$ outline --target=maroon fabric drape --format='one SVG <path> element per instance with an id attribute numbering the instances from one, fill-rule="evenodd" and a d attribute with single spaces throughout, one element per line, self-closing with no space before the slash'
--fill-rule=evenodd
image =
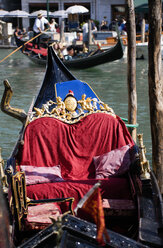
<path id="1" fill-rule="evenodd" d="M 123 121 L 118 117 L 115 118 L 109 114 L 101 113 L 97 113 L 85 117 L 75 124 L 68 124 L 56 119 L 48 117 L 39 118 L 29 124 L 25 130 L 24 139 L 24 143 L 18 157 L 19 159 L 19 165 L 30 165 L 42 167 L 43 166 L 51 166 L 60 165 L 63 179 L 86 180 L 86 179 L 95 177 L 95 169 L 92 160 L 94 156 L 100 155 L 128 144 L 134 145 L 131 137 Z"/>
<path id="2" fill-rule="evenodd" d="M 80 180 L 78 181 L 74 180 L 70 180 L 63 182 L 50 183 L 31 185 L 27 186 L 27 196 L 32 199 L 37 199 L 35 200 L 42 199 L 60 198 L 69 197 L 74 197 L 73 209 L 74 208 L 75 208 L 79 200 L 92 188 L 94 184 L 98 182 L 99 181 L 94 179 L 91 179 L 87 180 Z M 129 180 L 126 178 L 110 178 L 108 179 L 102 179 L 101 182 L 101 193 L 103 198 L 108 199 L 132 199 L 131 191 L 130 189 Z M 62 204 L 57 203 L 60 207 L 62 212 L 68 211 L 68 203 L 60 203 Z"/>

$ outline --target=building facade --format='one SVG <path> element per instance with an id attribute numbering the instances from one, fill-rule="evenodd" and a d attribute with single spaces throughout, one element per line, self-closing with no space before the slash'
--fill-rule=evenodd
<path id="1" fill-rule="evenodd" d="M 112 19 L 122 16 L 124 16 L 125 10 L 125 0 L 79 0 L 81 1 L 75 0 L 45 0 L 21 0 L 21 9 L 30 13 L 34 11 L 42 9 L 45 10 L 47 9 L 47 1 L 49 5 L 49 10 L 53 12 L 59 10 L 65 10 L 69 7 L 75 4 L 85 6 L 88 10 L 89 8 L 89 13 L 83 15 L 82 18 L 90 19 L 89 18 L 96 20 L 100 23 L 104 19 L 106 20 L 108 24 L 110 23 Z M 23 22 L 23 26 L 27 28 L 30 24 L 30 20 L 24 19 Z"/>
<path id="2" fill-rule="evenodd" d="M 11 0 L 13 1 L 9 0 L 0 0 L 0 9 L 3 9 L 9 11 L 19 9 L 21 9 L 21 0 Z"/>

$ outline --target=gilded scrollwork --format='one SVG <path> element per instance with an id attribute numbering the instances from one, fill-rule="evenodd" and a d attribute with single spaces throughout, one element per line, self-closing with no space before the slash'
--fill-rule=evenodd
<path id="1" fill-rule="evenodd" d="M 77 122 L 82 118 L 88 115 L 95 113 L 99 113 L 101 112 L 109 114 L 115 117 L 114 111 L 108 105 L 103 102 L 100 101 L 96 98 L 86 97 L 86 94 L 83 94 L 80 100 L 77 100 L 74 96 L 73 92 L 72 93 L 71 89 L 64 99 L 63 101 L 59 95 L 56 99 L 56 103 L 51 100 L 42 105 L 42 108 L 34 108 L 34 110 L 31 115 L 29 119 L 29 122 L 41 117 L 51 117 L 56 118 L 63 121 L 64 122 L 72 124 Z"/>

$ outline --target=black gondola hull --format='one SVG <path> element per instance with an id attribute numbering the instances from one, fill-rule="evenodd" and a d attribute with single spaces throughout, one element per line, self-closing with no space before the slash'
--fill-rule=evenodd
<path id="1" fill-rule="evenodd" d="M 83 57 L 79 58 L 77 57 L 70 60 L 64 60 L 63 63 L 67 66 L 65 67 L 76 69 L 83 69 L 92 67 L 106 63 L 112 62 L 121 59 L 123 56 L 123 45 L 121 39 L 119 38 L 116 45 L 104 50 L 100 50 L 95 53 L 91 55 L 88 54 L 88 56 L 84 55 Z M 41 65 L 46 65 L 47 60 L 44 56 L 44 58 L 37 56 L 37 54 L 28 54 L 28 50 L 24 49 L 21 50 L 23 51 L 27 51 L 23 54 L 27 55 L 28 58 L 35 63 Z M 16 39 L 16 43 L 18 47 L 24 44 L 24 43 L 22 40 Z"/>

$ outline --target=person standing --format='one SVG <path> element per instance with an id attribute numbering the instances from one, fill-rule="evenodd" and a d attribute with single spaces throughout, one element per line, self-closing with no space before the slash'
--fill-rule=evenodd
<path id="1" fill-rule="evenodd" d="M 37 16 L 37 18 L 35 20 L 33 28 L 34 33 L 34 37 L 35 36 L 42 32 L 42 30 L 43 32 L 45 28 L 45 24 L 46 24 L 50 27 L 49 21 L 44 17 L 43 17 L 41 13 L 40 12 Z M 36 44 L 37 44 L 37 48 L 40 49 L 40 36 L 37 37 L 37 38 L 33 40 L 33 45 L 34 49 Z"/>
<path id="2" fill-rule="evenodd" d="M 23 36 L 21 30 L 20 31 L 19 27 L 16 27 L 15 31 L 14 32 L 14 37 L 18 39 L 21 39 Z"/>
<path id="3" fill-rule="evenodd" d="M 126 26 L 126 20 L 123 18 L 122 17 L 119 28 L 121 34 L 123 35 L 127 35 Z"/>
<path id="4" fill-rule="evenodd" d="M 88 44 L 88 31 L 89 33 L 88 21 L 85 23 L 84 24 L 82 27 L 83 33 L 83 46 L 84 44 L 87 48 Z"/>
<path id="5" fill-rule="evenodd" d="M 97 28 L 93 20 L 94 19 L 90 19 L 91 23 L 91 28 L 92 32 L 97 31 Z"/>
<path id="6" fill-rule="evenodd" d="M 55 21 L 55 19 L 51 19 L 49 23 L 50 23 L 50 31 L 52 32 L 56 32 L 56 27 L 58 27 L 58 25 Z"/>

